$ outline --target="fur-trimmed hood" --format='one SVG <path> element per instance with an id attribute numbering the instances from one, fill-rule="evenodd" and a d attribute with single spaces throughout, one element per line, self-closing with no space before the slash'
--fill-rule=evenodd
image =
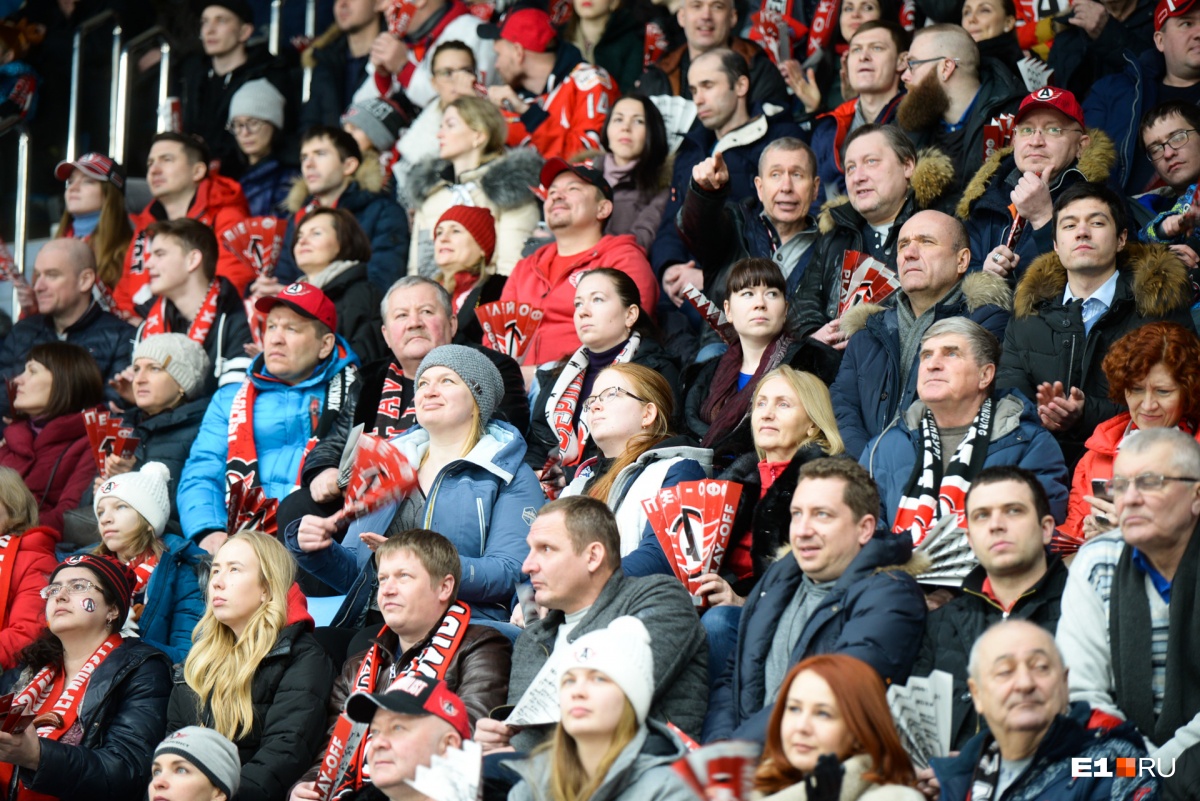
<path id="1" fill-rule="evenodd" d="M 379 153 L 373 149 L 369 149 L 364 153 L 353 179 L 362 189 L 377 193 L 382 190 L 383 180 L 382 170 Z M 298 175 L 293 181 L 292 186 L 283 204 L 286 210 L 294 214 L 302 208 L 310 196 L 307 186 L 302 176 Z"/>
<path id="2" fill-rule="evenodd" d="M 536 200 L 529 187 L 539 185 L 539 175 L 544 160 L 533 148 L 518 148 L 488 161 L 458 177 L 461 182 L 477 181 L 489 201 L 501 210 L 516 208 Z M 409 195 L 421 203 L 440 187 L 451 185 L 446 176 L 452 173 L 450 162 L 442 159 L 431 159 L 414 164 L 408 178 Z"/>
<path id="3" fill-rule="evenodd" d="M 1164 245 L 1127 244 L 1117 257 L 1117 270 L 1131 273 L 1132 291 L 1138 314 L 1146 318 L 1165 318 L 1190 301 L 1192 291 L 1186 267 L 1180 259 Z M 1067 273 L 1055 251 L 1043 255 L 1034 261 L 1018 284 L 1014 297 L 1014 317 L 1020 319 L 1036 315 L 1040 303 L 1061 298 L 1067 283 Z"/>
<path id="4" fill-rule="evenodd" d="M 1116 148 L 1110 137 L 1101 129 L 1089 128 L 1086 133 L 1090 141 L 1082 150 L 1075 167 L 1086 181 L 1106 183 L 1117 160 Z M 955 215 L 964 221 L 968 219 L 972 207 L 979 198 L 983 196 L 1003 163 L 1006 168 L 1003 174 L 1016 167 L 1012 156 L 1014 149 L 1011 145 L 992 154 L 969 181 L 955 210 Z"/>
<path id="5" fill-rule="evenodd" d="M 928 148 L 920 151 L 910 183 L 914 199 L 919 210 L 930 209 L 952 184 L 954 177 L 954 166 L 952 160 L 937 148 Z M 836 208 L 849 205 L 849 196 L 839 195 L 823 204 L 818 219 L 818 229 L 821 234 L 827 234 L 837 226 L 832 212 Z"/>
<path id="6" fill-rule="evenodd" d="M 997 275 L 986 272 L 968 273 L 961 281 L 961 289 L 969 314 L 986 305 L 998 306 L 1006 311 L 1012 311 L 1013 293 L 1004 279 Z M 886 311 L 887 307 L 875 304 L 860 304 L 847 312 L 842 318 L 841 329 L 847 338 L 865 327 L 870 316 Z"/>

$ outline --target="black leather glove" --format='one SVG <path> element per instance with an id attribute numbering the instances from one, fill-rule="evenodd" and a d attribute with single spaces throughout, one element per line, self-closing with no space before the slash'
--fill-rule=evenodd
<path id="1" fill-rule="evenodd" d="M 804 780 L 807 801 L 839 801 L 840 794 L 843 778 L 843 769 L 835 754 L 825 754 L 820 756 L 814 769 Z"/>

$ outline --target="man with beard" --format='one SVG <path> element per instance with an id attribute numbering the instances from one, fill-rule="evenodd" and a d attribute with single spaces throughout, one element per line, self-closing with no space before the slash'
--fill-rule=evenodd
<path id="1" fill-rule="evenodd" d="M 938 24 L 916 31 L 908 53 L 907 66 L 901 77 L 907 88 L 907 94 L 897 112 L 897 122 L 909 134 L 917 148 L 936 147 L 951 158 L 954 168 L 954 178 L 945 201 L 956 202 L 966 181 L 984 156 L 983 127 L 996 115 L 1014 112 L 1024 91 L 1009 70 L 991 59 L 981 59 L 977 45 L 960 25 Z"/>
<path id="2" fill-rule="evenodd" d="M 1016 283 L 1035 258 L 1054 249 L 1054 231 L 1050 224 L 1055 199 L 1078 181 L 1107 182 L 1115 158 L 1111 141 L 1102 131 L 1085 132 L 1082 108 L 1071 92 L 1046 86 L 1027 96 L 1021 103 L 1015 119 L 1011 146 L 992 155 L 969 183 L 955 213 L 966 224 L 972 246 L 971 271 L 986 270 Z"/>
<path id="3" fill-rule="evenodd" d="M 870 21 L 860 26 L 850 40 L 846 68 L 850 87 L 858 94 L 831 111 L 820 115 L 815 122 L 811 142 L 817 157 L 817 173 L 823 183 L 826 198 L 831 199 L 845 193 L 845 182 L 840 155 L 843 142 L 849 133 L 867 123 L 887 124 L 893 122 L 899 105 L 903 98 L 900 77 L 907 65 L 901 56 L 909 48 L 909 34 L 900 26 L 890 21 Z"/>

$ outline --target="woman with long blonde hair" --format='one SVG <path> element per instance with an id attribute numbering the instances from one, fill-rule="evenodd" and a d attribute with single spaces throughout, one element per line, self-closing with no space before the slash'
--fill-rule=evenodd
<path id="1" fill-rule="evenodd" d="M 651 638 L 645 626 L 637 617 L 625 616 L 614 619 L 607 627 L 587 633 L 573 643 L 559 669 L 560 721 L 551 737 L 527 759 L 506 763 L 523 780 L 511 789 L 508 801 L 588 801 L 593 798 L 625 798 L 640 801 L 694 801 L 694 794 L 670 765 L 687 754 L 683 742 L 666 725 L 648 718 L 655 690 Z"/>
<path id="2" fill-rule="evenodd" d="M 205 611 L 193 635 L 193 645 L 184 667 L 185 683 L 175 686 L 168 710 L 168 732 L 194 724 L 213 729 L 237 744 L 242 767 L 241 791 L 257 798 L 282 798 L 310 766 L 324 743 L 326 703 L 335 677 L 333 664 L 311 633 L 313 622 L 303 608 L 289 606 L 296 565 L 284 547 L 274 538 L 260 532 L 242 531 L 229 538 L 214 554 Z"/>
<path id="3" fill-rule="evenodd" d="M 709 477 L 711 470 L 711 451 L 695 446 L 688 438 L 675 435 L 670 425 L 675 412 L 672 389 L 663 377 L 648 367 L 631 363 L 615 363 L 603 369 L 596 378 L 590 395 L 581 402 L 582 415 L 600 455 L 582 465 L 563 495 L 587 495 L 606 503 L 615 514 L 621 535 L 622 568 L 627 575 L 671 574 L 670 566 L 649 523 L 641 502 L 655 496 L 661 489 Z"/>

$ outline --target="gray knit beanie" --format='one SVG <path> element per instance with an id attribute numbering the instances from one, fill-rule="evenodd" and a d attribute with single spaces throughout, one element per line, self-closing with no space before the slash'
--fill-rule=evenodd
<path id="1" fill-rule="evenodd" d="M 235 745 L 222 735 L 211 729 L 193 725 L 182 728 L 170 735 L 157 746 L 154 753 L 155 758 L 164 753 L 173 754 L 184 758 L 204 774 L 218 790 L 224 792 L 227 798 L 234 798 L 240 786 L 241 765 L 238 751 Z"/>
<path id="2" fill-rule="evenodd" d="M 273 125 L 277 131 L 284 127 L 284 115 L 285 99 L 281 92 L 267 79 L 261 78 L 244 83 L 234 94 L 230 102 L 227 124 L 236 117 L 243 116 L 263 120 Z"/>
<path id="3" fill-rule="evenodd" d="M 181 333 L 163 333 L 146 337 L 137 344 L 133 352 L 132 361 L 142 358 L 150 359 L 161 364 L 167 372 L 180 386 L 188 399 L 194 399 L 202 389 L 210 366 L 207 354 L 202 346 Z"/>
<path id="4" fill-rule="evenodd" d="M 352 123 L 366 135 L 376 149 L 381 153 L 388 151 L 395 143 L 403 126 L 403 119 L 395 106 L 389 102 L 380 98 L 372 98 L 362 101 L 352 103 L 340 117 L 341 124 Z"/>
<path id="5" fill-rule="evenodd" d="M 441 366 L 450 369 L 462 378 L 471 392 L 479 409 L 482 420 L 485 424 L 490 421 L 505 391 L 503 379 L 497 367 L 481 352 L 470 347 L 459 345 L 443 345 L 430 351 L 419 365 L 414 382 L 419 383 L 422 373 L 430 367 Z"/>

